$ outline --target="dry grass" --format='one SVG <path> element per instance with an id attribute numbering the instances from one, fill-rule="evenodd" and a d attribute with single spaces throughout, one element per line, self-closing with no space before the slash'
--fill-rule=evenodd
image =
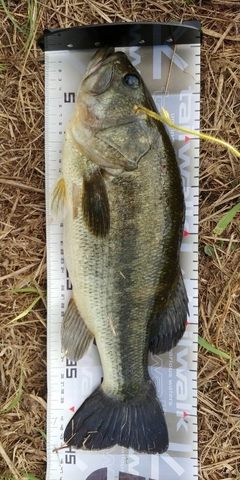
<path id="1" fill-rule="evenodd" d="M 17 394 L 21 373 L 23 371 L 23 390 L 19 403 L 0 417 L 0 475 L 17 479 L 23 478 L 22 471 L 44 480 L 46 467 L 45 442 L 39 430 L 45 430 L 46 398 L 46 313 L 44 302 L 40 301 L 28 316 L 9 325 L 10 320 L 25 309 L 35 297 L 35 294 L 13 293 L 9 290 L 34 285 L 40 292 L 46 288 L 44 187 L 44 60 L 42 52 L 36 46 L 35 39 L 44 28 L 67 27 L 75 25 L 120 21 L 162 21 L 199 19 L 202 23 L 203 30 L 202 59 L 202 129 L 232 143 L 239 149 L 240 125 L 240 34 L 239 0 L 204 0 L 193 3 L 180 0 L 132 0 L 106 0 L 62 1 L 58 0 L 26 1 L 5 1 L 15 23 L 31 35 L 25 36 L 7 16 L 0 1 L 1 38 L 0 57 L 1 98 L 0 197 L 1 208 L 0 321 L 1 349 L 0 354 L 0 409 L 7 409 Z M 238 214 L 219 240 L 213 233 L 213 228 L 224 213 L 239 200 L 240 169 L 238 160 L 222 147 L 202 142 L 201 150 L 200 239 L 200 268 L 199 275 L 200 297 L 200 333 L 206 340 L 227 352 L 232 352 L 232 365 L 229 371 L 227 362 L 201 348 L 199 358 L 199 478 L 205 480 L 240 479 L 240 378 L 239 374 L 240 354 L 240 316 L 239 305 L 240 271 L 239 239 L 240 225 Z M 203 252 L 206 245 L 215 248 L 211 257 Z"/>

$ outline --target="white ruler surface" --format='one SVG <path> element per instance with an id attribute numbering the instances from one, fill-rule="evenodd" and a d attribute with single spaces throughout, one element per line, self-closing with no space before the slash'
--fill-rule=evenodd
<path id="1" fill-rule="evenodd" d="M 74 413 L 81 404 L 101 382 L 102 370 L 97 348 L 94 344 L 87 354 L 77 363 L 68 361 L 61 350 L 60 332 L 61 322 L 71 294 L 71 284 L 65 267 L 62 235 L 63 225 L 51 222 L 50 205 L 50 192 L 61 171 L 61 156 L 65 125 L 73 109 L 77 90 L 93 52 L 91 49 L 83 51 L 51 51 L 45 53 L 46 87 L 45 125 L 46 139 L 46 207 L 47 229 L 48 303 L 47 349 L 48 375 L 47 447 L 47 480 L 175 480 L 179 479 L 192 480 L 197 477 L 197 354 L 198 288 L 198 175 L 199 141 L 193 136 L 183 134 L 175 129 L 169 131 L 175 148 L 182 174 L 186 206 L 186 218 L 184 235 L 181 250 L 181 265 L 189 299 L 189 316 L 185 334 L 182 339 L 174 349 L 163 355 L 149 355 L 149 372 L 157 387 L 157 393 L 165 411 L 170 441 L 169 450 L 161 455 L 139 454 L 135 451 L 117 446 L 107 450 L 92 452 L 67 448 L 58 449 L 64 445 L 63 437 L 64 429 Z M 149 47 L 129 47 L 124 49 L 131 61 L 139 71 L 153 96 L 159 110 L 163 105 L 176 124 L 198 130 L 200 110 L 200 44 L 178 45 L 174 49 L 169 45 Z M 171 59 L 172 63 L 167 93 L 165 89 L 168 80 Z"/>

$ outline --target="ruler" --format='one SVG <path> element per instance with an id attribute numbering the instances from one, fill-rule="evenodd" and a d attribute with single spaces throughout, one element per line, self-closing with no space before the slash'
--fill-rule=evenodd
<path id="1" fill-rule="evenodd" d="M 197 477 L 197 347 L 198 301 L 198 181 L 199 141 L 194 135 L 186 135 L 176 130 L 169 130 L 179 163 L 182 175 L 186 206 L 186 219 L 181 254 L 181 265 L 189 299 L 189 317 L 185 334 L 176 347 L 164 355 L 149 355 L 149 372 L 156 385 L 157 393 L 165 412 L 170 441 L 169 450 L 161 455 L 139 454 L 132 450 L 117 446 L 107 450 L 92 452 L 65 447 L 63 437 L 64 429 L 76 410 L 101 382 L 102 370 L 97 348 L 94 344 L 84 357 L 76 363 L 66 359 L 61 348 L 60 333 L 62 319 L 71 295 L 71 283 L 64 263 L 63 240 L 63 225 L 52 222 L 50 211 L 50 194 L 61 170 L 61 155 L 65 126 L 74 106 L 77 91 L 87 65 L 96 48 L 81 50 L 73 50 L 68 42 L 68 48 L 55 48 L 45 51 L 45 87 L 46 91 L 45 120 L 46 193 L 48 302 L 47 325 L 48 402 L 47 417 L 47 480 L 176 480 L 180 478 L 190 480 Z M 119 48 L 125 52 L 135 67 L 139 70 L 159 109 L 163 106 L 169 113 L 171 118 L 177 125 L 199 130 L 200 100 L 200 36 L 198 31 L 194 42 L 187 43 L 186 38 L 174 45 L 168 42 L 145 46 L 128 44 Z"/>

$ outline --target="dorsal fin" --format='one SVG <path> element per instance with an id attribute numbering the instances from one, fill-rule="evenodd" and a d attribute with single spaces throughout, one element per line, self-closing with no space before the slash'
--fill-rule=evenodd
<path id="1" fill-rule="evenodd" d="M 175 347 L 178 342 L 182 337 L 185 331 L 188 312 L 188 299 L 181 271 L 179 268 L 177 280 L 172 292 L 169 302 L 166 308 L 162 311 L 162 303 L 160 299 L 161 295 L 156 296 L 151 328 L 149 350 L 155 354 L 164 353 Z"/>

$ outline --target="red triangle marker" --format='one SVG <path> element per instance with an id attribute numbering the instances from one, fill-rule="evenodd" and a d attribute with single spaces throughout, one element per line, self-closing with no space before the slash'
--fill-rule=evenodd
<path id="1" fill-rule="evenodd" d="M 183 237 L 185 237 L 189 235 L 189 232 L 185 230 L 183 232 Z"/>
<path id="2" fill-rule="evenodd" d="M 191 323 L 187 321 L 185 323 L 186 327 L 187 326 Z"/>
<path id="3" fill-rule="evenodd" d="M 70 408 L 70 411 L 74 412 L 75 410 L 75 406 L 74 406 Z"/>
<path id="4" fill-rule="evenodd" d="M 185 137 L 185 142 L 186 142 L 190 141 L 190 137 L 186 136 Z"/>
<path id="5" fill-rule="evenodd" d="M 183 416 L 184 418 L 188 416 L 189 414 L 188 413 L 184 411 L 183 414 Z"/>

